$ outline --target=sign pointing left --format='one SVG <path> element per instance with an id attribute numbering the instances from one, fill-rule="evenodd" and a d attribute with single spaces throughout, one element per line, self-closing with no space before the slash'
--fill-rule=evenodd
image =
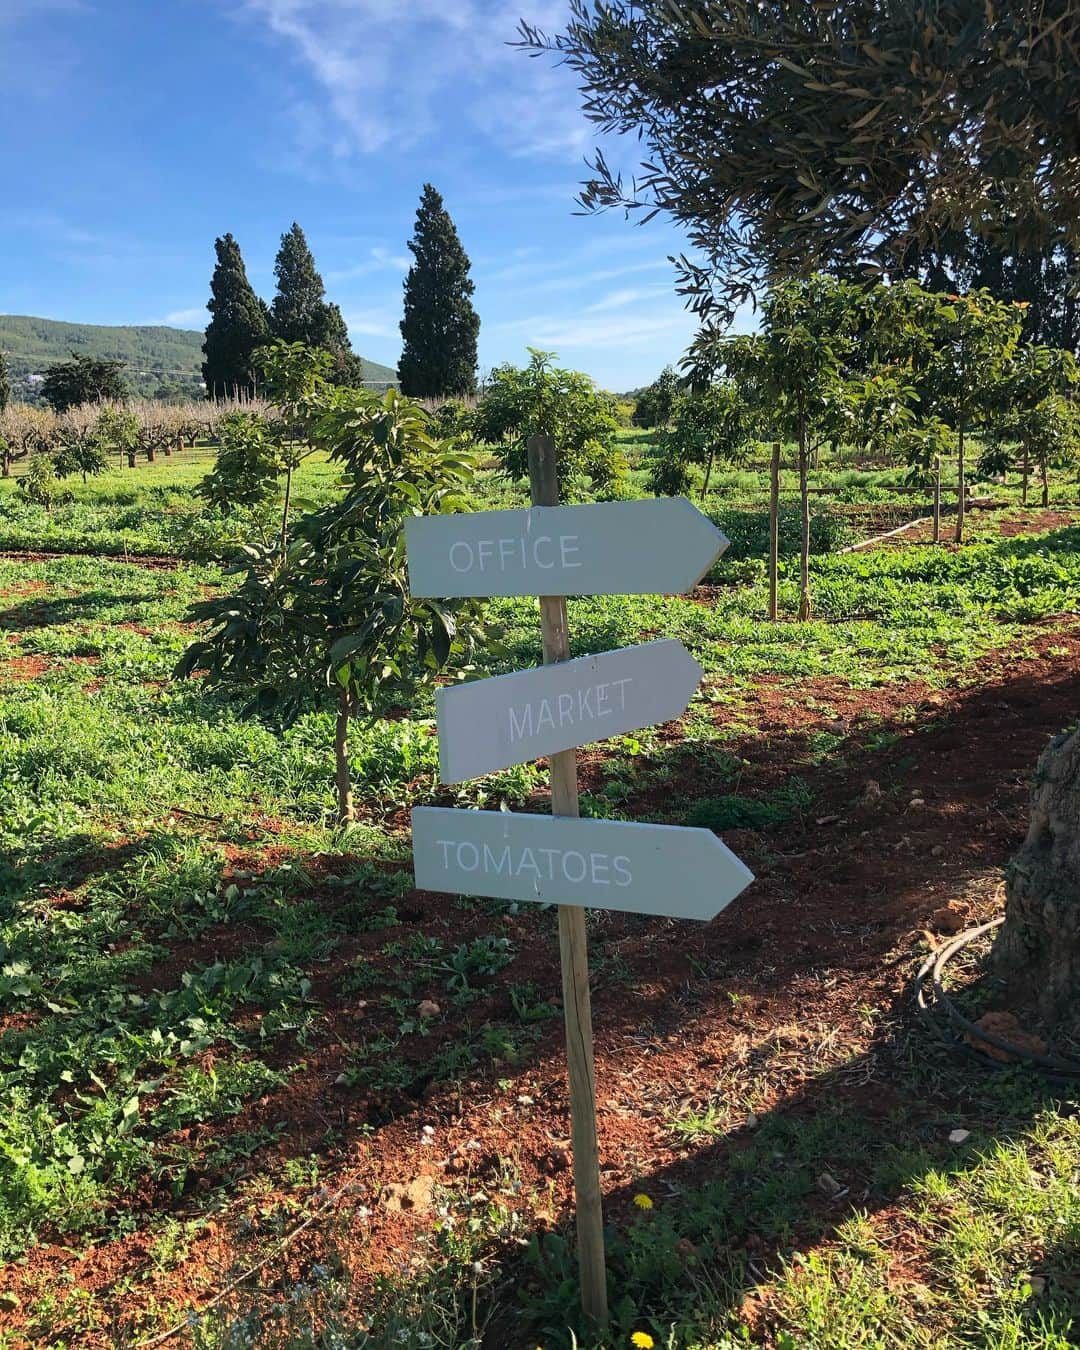
<path id="1" fill-rule="evenodd" d="M 667 639 L 436 690 L 441 782 L 454 783 L 585 744 L 665 722 L 681 716 L 702 679 L 702 669 L 679 640 Z"/>

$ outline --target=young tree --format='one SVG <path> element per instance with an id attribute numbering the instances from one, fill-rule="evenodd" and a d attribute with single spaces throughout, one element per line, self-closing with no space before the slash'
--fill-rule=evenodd
<path id="1" fill-rule="evenodd" d="M 441 197 L 432 184 L 425 184 L 416 217 L 414 233 L 408 245 L 415 258 L 404 282 L 404 316 L 400 325 L 403 347 L 397 370 L 403 393 L 420 398 L 444 398 L 472 394 L 476 388 L 477 344 L 480 322 L 471 300 L 475 287 L 470 275 L 470 263 Z"/>
<path id="2" fill-rule="evenodd" d="M 215 240 L 216 264 L 211 281 L 211 298 L 207 305 L 212 317 L 206 329 L 203 350 L 205 356 L 202 371 L 208 399 L 248 397 L 254 394 L 255 374 L 254 352 L 269 340 L 270 332 L 266 307 L 251 287 L 237 241 L 230 233 Z"/>
<path id="3" fill-rule="evenodd" d="M 279 495 L 283 466 L 276 441 L 264 419 L 256 414 L 235 410 L 223 417 L 218 429 L 219 447 L 213 469 L 198 483 L 197 494 L 210 505 L 225 513 L 270 502 Z"/>
<path id="4" fill-rule="evenodd" d="M 680 389 L 679 380 L 672 367 L 667 365 L 652 384 L 641 391 L 636 400 L 631 420 L 634 426 L 645 428 L 662 428 L 667 426 L 672 419 Z"/>
<path id="5" fill-rule="evenodd" d="M 2 415 L 10 403 L 11 399 L 11 385 L 6 358 L 4 353 L 0 350 L 0 415 Z"/>
<path id="6" fill-rule="evenodd" d="M 1018 252 L 1037 252 L 1050 236 L 1075 244 L 1080 237 L 1076 174 L 1076 72 L 1080 58 L 1080 11 L 1068 0 L 1018 0 L 1008 5 L 953 0 L 913 7 L 909 0 L 856 0 L 810 5 L 789 0 L 725 5 L 703 0 L 648 4 L 617 0 L 600 5 L 573 0 L 567 31 L 554 38 L 522 24 L 523 46 L 554 52 L 577 75 L 586 114 L 602 128 L 641 137 L 649 159 L 638 178 L 626 186 L 599 155 L 582 199 L 586 208 L 622 207 L 669 214 L 685 226 L 705 265 L 682 260 L 683 283 L 704 311 L 718 301 L 728 313 L 768 281 L 846 262 L 888 268 L 912 245 L 921 246 L 947 230 L 967 227 Z"/>
<path id="7" fill-rule="evenodd" d="M 109 404 L 100 409 L 97 416 L 96 435 L 97 441 L 107 455 L 114 454 L 119 457 L 121 469 L 126 457 L 129 468 L 135 468 L 135 458 L 139 440 L 139 420 L 135 413 L 123 405 Z"/>
<path id="8" fill-rule="evenodd" d="M 916 375 L 922 412 L 945 423 L 954 432 L 956 445 L 958 500 L 954 540 L 962 543 L 966 513 L 966 443 L 969 432 L 983 425 L 1004 404 L 1006 372 L 1020 335 L 1020 312 L 1016 306 L 994 300 L 986 291 L 964 296 L 939 297 L 912 287 L 909 292 L 915 306 L 915 322 L 932 347 L 929 358 Z"/>
<path id="9" fill-rule="evenodd" d="M 809 569 L 811 530 L 808 474 L 815 449 L 850 424 L 853 388 L 847 374 L 862 316 L 863 298 L 856 286 L 818 273 L 810 278 L 779 283 L 768 293 L 762 305 L 760 333 L 728 338 L 707 327 L 692 344 L 687 364 L 698 371 L 721 368 L 734 378 L 746 380 L 773 427 L 773 434 L 796 442 L 800 483 L 801 531 L 799 621 L 806 622 L 812 617 Z"/>
<path id="10" fill-rule="evenodd" d="M 705 469 L 701 497 L 705 500 L 715 460 L 734 465 L 743 461 L 753 435 L 754 422 L 750 411 L 733 380 L 724 380 L 681 395 L 676 402 L 671 428 L 660 432 L 657 456 L 648 482 L 649 490 L 660 495 L 679 495 L 689 491 L 691 465 Z"/>
<path id="11" fill-rule="evenodd" d="M 248 546 L 244 561 L 232 570 L 244 576 L 234 593 L 195 604 L 191 617 L 207 625 L 207 634 L 190 646 L 176 669 L 180 677 L 204 670 L 209 686 L 237 687 L 251 695 L 244 714 L 262 713 L 288 725 L 321 690 L 336 694 L 335 767 L 338 817 L 342 824 L 354 818 L 348 756 L 348 725 L 359 711 L 374 716 L 390 697 L 408 700 L 456 655 L 468 654 L 476 631 L 476 603 L 414 599 L 408 588 L 403 523 L 409 515 L 459 509 L 474 466 L 455 449 L 431 440 L 423 408 L 392 390 L 382 397 L 360 389 L 323 389 L 309 410 L 306 435 L 343 468 L 345 490 L 330 506 L 300 518 L 287 548 Z"/>
<path id="12" fill-rule="evenodd" d="M 124 361 L 91 357 L 73 352 L 70 360 L 54 363 L 47 368 L 41 386 L 42 397 L 56 412 L 61 413 L 72 407 L 106 401 L 123 401 L 129 394 L 121 373 L 124 367 Z"/>
<path id="13" fill-rule="evenodd" d="M 519 479 L 528 476 L 527 440 L 535 434 L 551 435 L 557 444 L 559 480 L 567 485 L 574 477 L 587 476 L 596 488 L 609 487 L 626 469 L 614 441 L 618 426 L 611 396 L 599 390 L 588 375 L 553 366 L 554 354 L 530 348 L 530 364 L 520 369 L 508 363 L 494 369 L 475 415 L 475 436 L 498 449 L 508 474 Z"/>
<path id="14" fill-rule="evenodd" d="M 96 475 L 109 467 L 108 450 L 99 436 L 99 410 L 95 405 L 81 404 L 67 408 L 58 418 L 57 441 L 51 458 L 57 478 L 63 479 L 79 473 L 85 483 L 90 475 Z"/>

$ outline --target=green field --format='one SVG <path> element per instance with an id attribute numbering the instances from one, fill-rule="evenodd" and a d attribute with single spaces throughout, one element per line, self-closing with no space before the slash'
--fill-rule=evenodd
<path id="1" fill-rule="evenodd" d="M 331 708 L 317 699 L 287 732 L 239 716 L 239 703 L 170 676 L 191 635 L 187 607 L 226 584 L 219 566 L 180 555 L 199 552 L 197 481 L 211 460 L 199 451 L 71 486 L 71 501 L 45 513 L 0 484 L 0 549 L 57 555 L 0 558 L 0 1256 L 0 1346 L 133 1344 L 178 1322 L 189 1345 L 568 1347 L 577 1317 L 565 1171 L 543 1179 L 511 1122 L 532 1111 L 550 1140 L 565 1132 L 561 1077 L 552 914 L 511 915 L 496 902 L 419 900 L 411 893 L 406 807 L 418 803 L 527 806 L 545 782 L 538 766 L 523 766 L 453 791 L 439 787 L 430 700 L 357 727 L 350 744 L 360 822 L 334 825 Z M 664 1347 L 998 1347 L 1064 1350 L 1080 1337 L 1080 1141 L 1073 1088 L 956 1061 L 918 1029 L 887 980 L 835 995 L 851 1019 L 830 1032 L 807 990 L 833 997 L 812 949 L 797 974 L 813 1038 L 799 1042 L 784 988 L 698 941 L 688 924 L 597 916 L 590 923 L 603 1052 L 601 1090 L 652 1131 L 610 1212 L 613 1332 L 599 1341 L 578 1325 L 578 1346 L 628 1346 L 635 1331 Z M 841 555 L 834 550 L 874 524 L 869 508 L 911 513 L 889 471 L 832 477 L 850 499 L 818 525 L 814 623 L 765 623 L 761 474 L 721 475 L 707 506 L 734 541 L 709 590 L 687 598 L 621 597 L 570 602 L 572 645 L 580 654 L 662 635 L 683 638 L 707 676 L 683 721 L 586 752 L 586 813 L 738 830 L 739 850 L 764 877 L 814 845 L 844 773 L 859 785 L 873 756 L 887 756 L 886 794 L 906 802 L 905 734 L 932 721 L 925 699 L 975 696 L 985 663 L 1059 651 L 1080 612 L 1080 525 L 1002 537 L 1001 523 L 1016 516 L 1014 483 L 1001 491 L 1003 508 L 973 517 L 973 540 L 959 551 L 921 545 Z M 524 668 L 540 659 L 535 601 L 491 602 L 497 644 L 476 673 Z M 685 1091 L 665 1073 L 665 1036 L 730 1037 L 746 1015 L 745 1045 L 708 1067 L 695 1049 Z M 426 1221 L 384 1230 L 385 1188 L 414 1176 L 435 1177 Z M 445 1139 L 485 1138 L 494 1118 L 508 1143 L 473 1170 L 428 1166 Z M 317 503 L 334 493 L 334 467 L 309 458 L 295 493 Z M 919 963 L 920 900 L 895 932 L 901 974 Z M 762 690 L 808 719 L 797 735 L 763 721 Z M 489 473 L 477 504 L 508 503 L 519 495 Z M 884 1107 L 858 1095 L 877 1065 L 890 1086 Z M 653 971 L 658 952 L 686 947 L 677 979 Z M 787 561 L 780 606 L 794 613 L 797 579 Z M 178 555 L 152 568 L 122 556 Z M 852 850 L 877 848 L 851 823 Z M 959 1119 L 970 1131 L 960 1146 L 947 1139 Z M 863 711 L 840 718 L 841 693 Z"/>

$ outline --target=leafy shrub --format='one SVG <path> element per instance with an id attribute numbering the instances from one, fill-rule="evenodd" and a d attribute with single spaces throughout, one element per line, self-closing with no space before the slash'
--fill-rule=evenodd
<path id="1" fill-rule="evenodd" d="M 800 779 L 793 779 L 788 785 L 762 799 L 749 798 L 736 794 L 723 794 L 701 799 L 686 817 L 686 826 L 707 828 L 719 832 L 732 829 L 764 830 L 774 828 L 790 820 L 810 804 L 810 792 Z"/>
<path id="2" fill-rule="evenodd" d="M 237 411 L 223 417 L 218 430 L 220 446 L 214 468 L 200 483 L 197 491 L 206 502 L 225 513 L 240 507 L 253 507 L 277 498 L 279 488 L 279 479 L 283 469 L 279 447 L 265 420 L 260 415 Z"/>

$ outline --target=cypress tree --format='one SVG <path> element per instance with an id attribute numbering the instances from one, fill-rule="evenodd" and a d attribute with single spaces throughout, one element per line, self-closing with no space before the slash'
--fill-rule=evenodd
<path id="1" fill-rule="evenodd" d="M 403 393 L 417 397 L 442 397 L 469 394 L 476 390 L 477 343 L 480 321 L 470 300 L 475 288 L 469 275 L 471 265 L 440 195 L 431 184 L 424 185 L 413 236 L 408 245 L 415 258 L 404 283 L 404 317 L 400 325 L 404 345 L 397 372 Z"/>
<path id="2" fill-rule="evenodd" d="M 253 392 L 255 382 L 254 351 L 269 340 L 270 332 L 266 307 L 251 287 L 237 241 L 230 233 L 215 240 L 217 263 L 211 281 L 212 297 L 207 306 L 212 316 L 207 327 L 203 347 L 205 358 L 202 368 L 208 398 L 232 396 L 235 392 L 245 395 Z"/>
<path id="3" fill-rule="evenodd" d="M 294 222 L 290 230 L 282 236 L 275 264 L 277 291 L 270 310 L 270 321 L 273 335 L 287 342 L 302 342 L 308 346 L 328 350 L 335 358 L 334 379 L 340 383 L 350 383 L 356 377 L 359 362 L 352 352 L 346 324 L 340 309 L 336 304 L 326 301 L 324 284 L 305 236 L 298 223 Z"/>
<path id="4" fill-rule="evenodd" d="M 5 354 L 0 350 L 0 414 L 7 408 L 11 398 L 11 386 Z"/>

